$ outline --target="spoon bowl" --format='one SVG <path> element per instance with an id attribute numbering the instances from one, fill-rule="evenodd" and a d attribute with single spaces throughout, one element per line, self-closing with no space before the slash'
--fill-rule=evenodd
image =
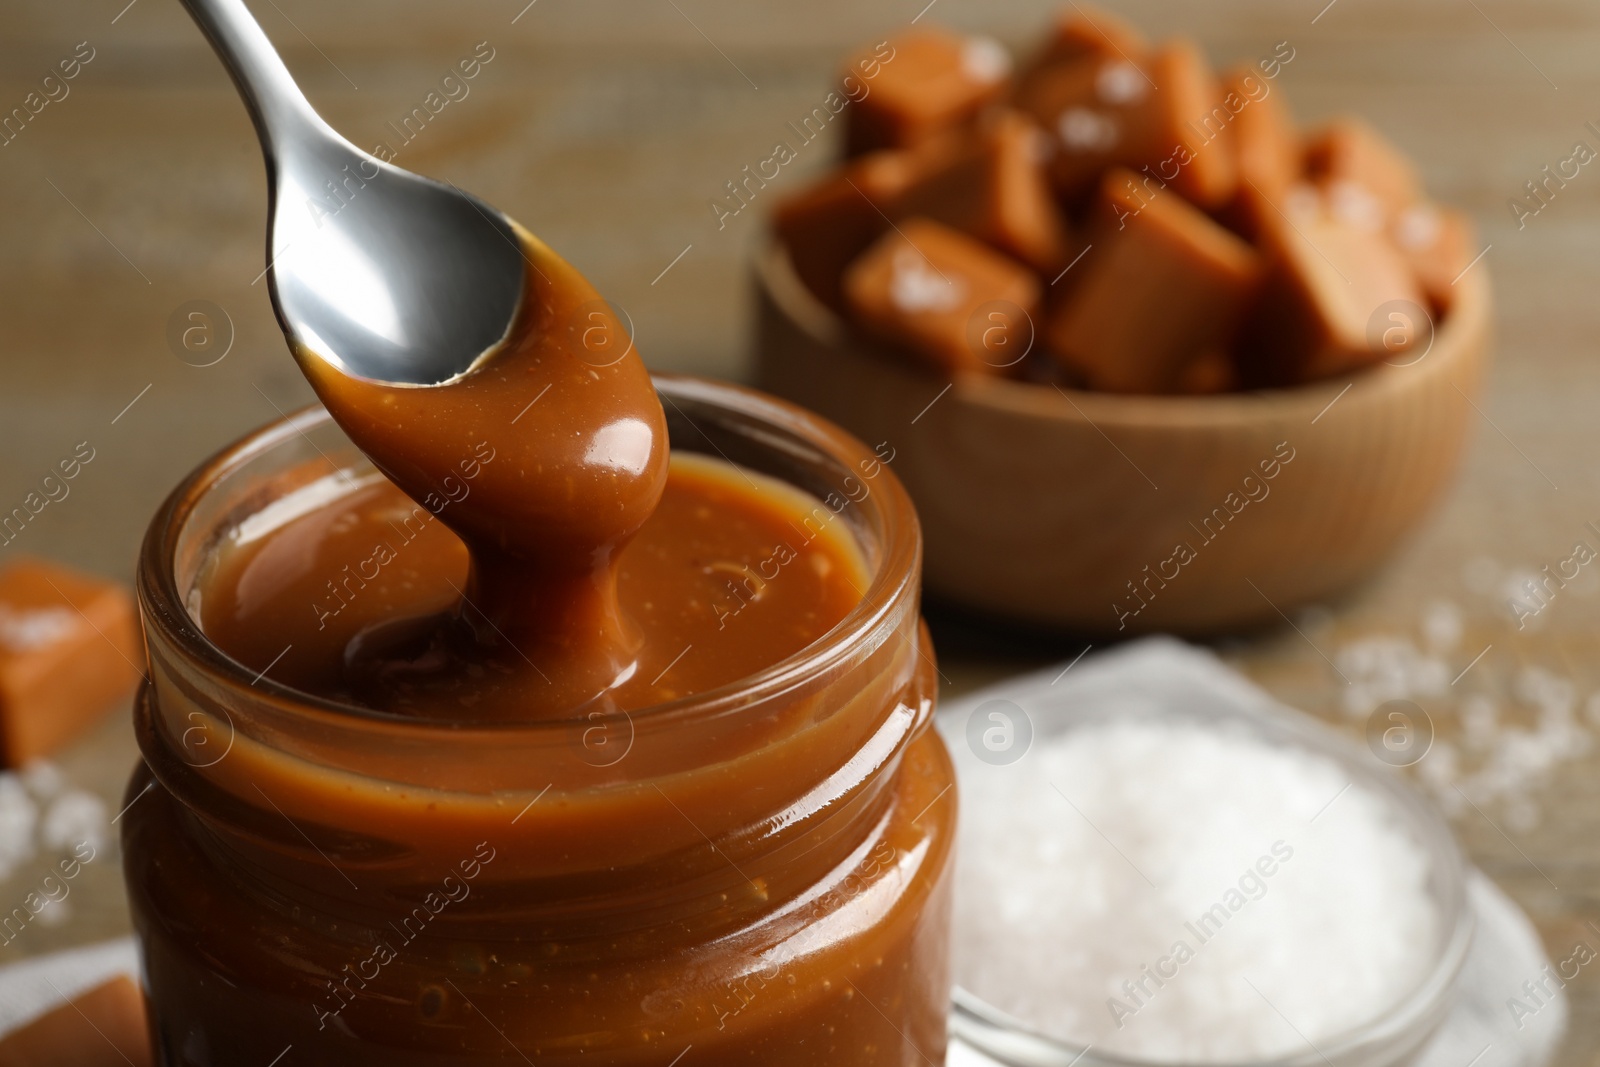
<path id="1" fill-rule="evenodd" d="M 526 265 L 514 224 L 499 211 L 451 185 L 412 174 L 357 148 L 317 116 L 242 0 L 182 0 L 232 76 L 252 116 L 266 157 L 269 185 L 268 284 L 279 322 L 298 358 L 320 358 L 348 375 L 391 384 L 425 386 L 452 381 L 494 352 L 512 329 L 526 285 Z"/>

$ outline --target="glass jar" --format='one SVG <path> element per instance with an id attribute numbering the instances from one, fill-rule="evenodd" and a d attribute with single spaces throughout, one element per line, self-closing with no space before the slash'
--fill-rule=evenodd
<path id="1" fill-rule="evenodd" d="M 305 410 L 226 449 L 183 482 L 154 517 L 137 577 L 150 669 L 135 715 L 144 760 L 131 781 L 123 824 L 125 870 L 160 1059 L 167 1067 L 235 1067 L 288 1053 L 285 1065 L 533 1063 L 603 1065 L 936 1065 L 944 1062 L 954 796 L 950 759 L 931 723 L 936 671 L 919 612 L 920 533 L 909 499 L 891 471 L 892 441 L 872 450 L 794 406 L 732 386 L 671 377 L 658 379 L 674 450 L 707 453 L 786 481 L 819 498 L 815 522 L 848 522 L 873 579 L 860 603 L 831 633 L 796 655 L 736 684 L 644 710 L 512 727 L 446 727 L 340 705 L 283 687 L 229 659 L 195 625 L 205 575 L 222 540 L 291 494 L 340 470 L 358 475 L 372 468 L 319 407 Z"/>

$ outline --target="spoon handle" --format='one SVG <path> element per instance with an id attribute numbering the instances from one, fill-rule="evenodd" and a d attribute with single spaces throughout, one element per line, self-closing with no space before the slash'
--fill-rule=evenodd
<path id="1" fill-rule="evenodd" d="M 268 160 L 270 173 L 282 150 L 310 128 L 333 134 L 304 96 L 266 34 L 242 0 L 180 0 L 208 40 L 230 74 L 251 115 Z"/>

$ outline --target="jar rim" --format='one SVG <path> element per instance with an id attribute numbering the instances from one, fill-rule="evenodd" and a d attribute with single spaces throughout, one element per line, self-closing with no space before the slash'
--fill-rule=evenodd
<path id="1" fill-rule="evenodd" d="M 862 652 L 873 650 L 878 635 L 892 632 L 900 608 L 909 597 L 916 611 L 922 552 L 921 530 L 910 497 L 887 461 L 840 427 L 800 407 L 749 388 L 687 375 L 652 373 L 658 395 L 687 419 L 677 401 L 725 410 L 768 428 L 767 443 L 782 447 L 769 431 L 787 433 L 793 443 L 813 449 L 849 476 L 868 463 L 880 467 L 870 492 L 849 506 L 867 508 L 881 539 L 880 554 L 864 594 L 839 623 L 811 644 L 753 674 L 718 687 L 654 705 L 611 713 L 641 724 L 707 720 L 734 713 L 753 703 L 774 698 Z M 181 655 L 222 685 L 253 691 L 293 707 L 297 714 L 349 730 L 369 726 L 418 734 L 439 733 L 455 737 L 504 735 L 527 737 L 566 731 L 593 722 L 584 709 L 556 718 L 514 723 L 453 723 L 422 720 L 330 699 L 279 683 L 239 662 L 208 638 L 188 609 L 174 563 L 188 523 L 209 488 L 250 461 L 333 418 L 315 402 L 241 436 L 203 461 L 173 489 L 153 516 L 140 551 L 136 586 L 148 625 L 160 626 Z"/>

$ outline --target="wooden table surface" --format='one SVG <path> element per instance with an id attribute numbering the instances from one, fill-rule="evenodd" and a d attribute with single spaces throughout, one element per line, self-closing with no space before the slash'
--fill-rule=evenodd
<path id="1" fill-rule="evenodd" d="M 1462 476 L 1440 511 L 1373 582 L 1280 628 L 1218 642 L 1223 654 L 1285 700 L 1359 733 L 1366 708 L 1389 692 L 1362 675 L 1358 641 L 1396 657 L 1426 646 L 1426 620 L 1460 616 L 1461 638 L 1438 656 L 1457 681 L 1418 696 L 1444 742 L 1459 738 L 1463 708 L 1490 700 L 1514 722 L 1532 715 L 1530 677 L 1567 702 L 1590 735 L 1600 730 L 1586 703 L 1600 688 L 1600 581 L 1591 567 L 1520 631 L 1504 602 L 1518 581 L 1566 558 L 1600 513 L 1597 490 L 1600 302 L 1593 293 L 1600 246 L 1600 169 L 1587 167 L 1520 229 L 1506 203 L 1581 140 L 1600 149 L 1600 10 L 1591 0 L 1218 0 L 1201 4 L 1128 0 L 1119 9 L 1151 32 L 1194 35 L 1219 62 L 1252 59 L 1287 39 L 1296 54 L 1279 83 L 1304 121 L 1356 110 L 1410 149 L 1438 198 L 1470 209 L 1480 226 L 1500 305 L 1495 365 Z M 146 520 L 170 487 L 208 452 L 310 397 L 274 324 L 261 282 L 265 182 L 254 136 L 226 76 L 172 0 L 20 0 L 0 15 L 0 110 L 18 105 L 48 71 L 87 40 L 94 59 L 0 154 L 0 503 L 9 508 L 81 440 L 98 450 L 94 465 L 4 553 L 36 552 L 127 579 Z M 901 29 L 928 0 L 817 0 L 801 5 L 725 0 L 392 0 L 366 3 L 271 0 L 253 5 L 325 116 L 364 147 L 395 139 L 391 127 L 482 41 L 494 54 L 470 88 L 397 153 L 400 165 L 457 182 L 503 207 L 563 252 L 633 315 L 640 347 L 652 367 L 739 378 L 748 374 L 748 261 L 764 202 L 719 226 L 709 201 L 825 95 L 840 50 Z M 1600 923 L 1600 745 L 1532 776 L 1522 797 L 1457 807 L 1453 824 L 1473 858 L 1531 913 L 1555 959 Z M 935 632 L 952 693 L 1074 654 L 1081 645 L 979 627 L 939 612 Z M 0 962 L 121 933 L 128 925 L 114 856 L 91 865 L 73 891 L 70 922 L 33 928 L 0 951 Z M 124 714 L 62 757 L 70 777 L 116 803 L 136 753 Z M 201 369 L 176 358 L 166 338 L 169 315 L 193 299 L 225 308 L 236 337 L 225 360 Z M 1053 10 L 1047 0 L 938 0 L 926 17 L 1022 42 Z M 1600 979 L 1584 971 L 1569 988 L 1575 1015 L 1561 1065 L 1600 1064 Z M 815 143 L 761 196 L 769 201 L 827 164 L 832 146 Z M 43 859 L 0 885 L 5 911 L 43 875 Z"/>

